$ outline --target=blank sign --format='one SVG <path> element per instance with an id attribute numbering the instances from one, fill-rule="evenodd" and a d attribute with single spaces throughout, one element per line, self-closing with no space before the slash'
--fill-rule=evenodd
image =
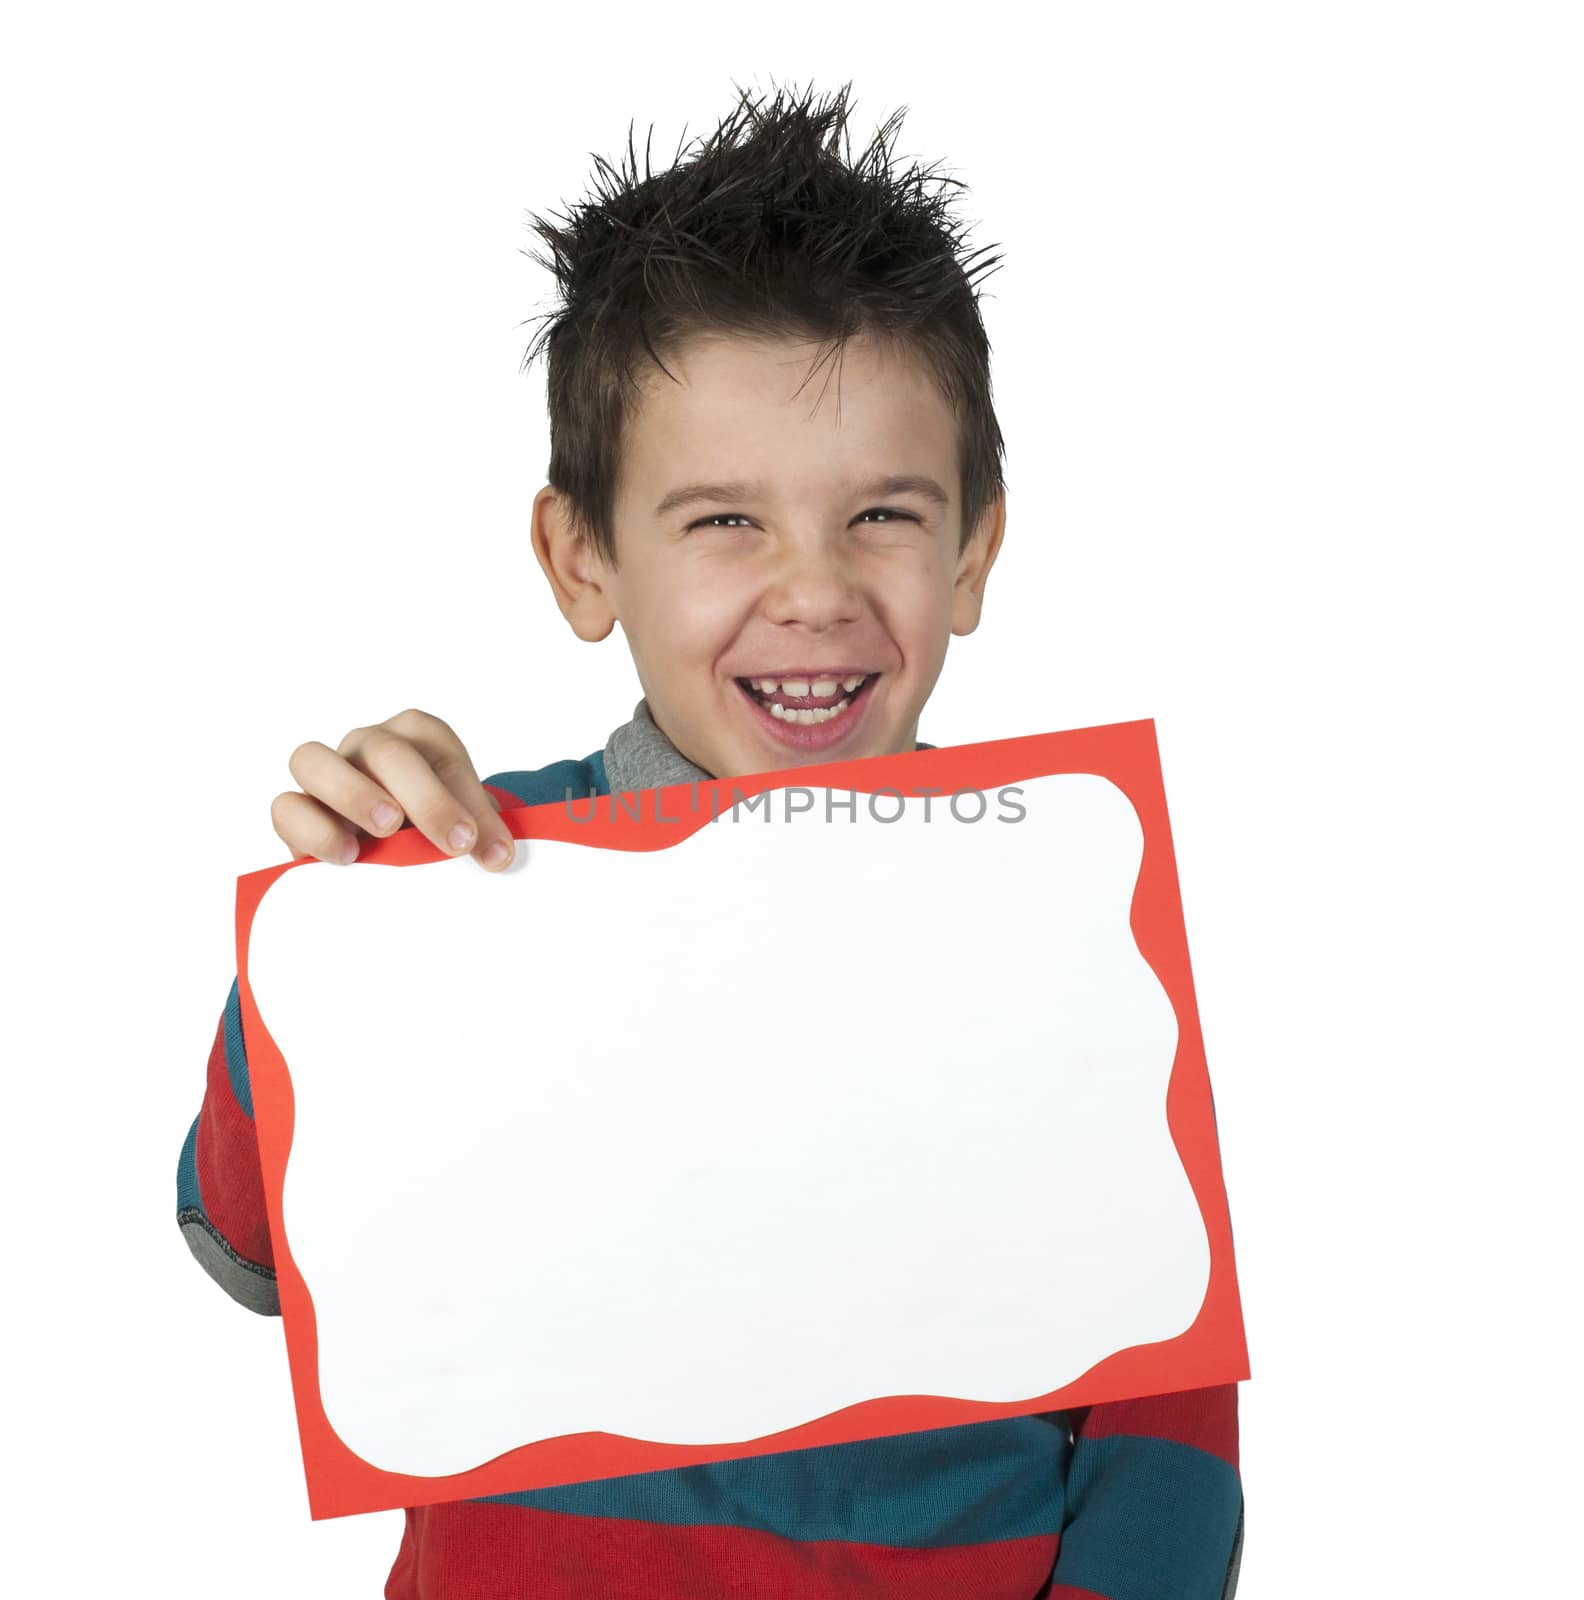
<path id="1" fill-rule="evenodd" d="M 313 1296 L 323 1414 L 351 1451 L 383 1471 L 432 1477 L 462 1472 L 527 1443 L 590 1430 L 685 1445 L 753 1440 L 877 1396 L 930 1395 L 1008 1402 L 1057 1390 L 1113 1351 L 1179 1336 L 1196 1318 L 1211 1270 L 1205 1223 L 1167 1126 L 1166 1095 L 1179 1033 L 1172 1005 L 1129 930 L 1144 838 L 1130 799 L 1106 777 L 1066 772 L 1022 781 L 1019 821 L 992 802 L 980 821 L 960 821 L 943 801 L 814 790 L 812 809 L 740 804 L 661 849 L 627 850 L 538 838 L 519 841 L 519 868 L 496 877 L 463 860 L 285 871 L 255 911 L 246 961 L 253 998 L 288 1068 L 296 1111 L 281 1203 L 292 1258 Z"/>

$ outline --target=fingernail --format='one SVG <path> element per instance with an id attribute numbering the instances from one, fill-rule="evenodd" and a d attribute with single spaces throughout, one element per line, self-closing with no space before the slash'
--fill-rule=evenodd
<path id="1" fill-rule="evenodd" d="M 359 848 L 357 841 L 353 840 L 346 843 L 336 857 L 339 864 L 350 864 L 358 858 Z"/>
<path id="2" fill-rule="evenodd" d="M 452 850 L 458 852 L 470 849 L 476 837 L 475 831 L 471 825 L 460 823 L 453 827 L 448 836 L 449 845 Z"/>
<path id="3" fill-rule="evenodd" d="M 490 868 L 498 867 L 506 862 L 509 857 L 510 852 L 506 844 L 498 840 L 490 844 L 484 853 L 484 864 Z"/>
<path id="4" fill-rule="evenodd" d="M 376 826 L 383 829 L 393 826 L 399 818 L 400 814 L 394 806 L 387 802 L 380 802 L 373 808 L 372 819 Z"/>

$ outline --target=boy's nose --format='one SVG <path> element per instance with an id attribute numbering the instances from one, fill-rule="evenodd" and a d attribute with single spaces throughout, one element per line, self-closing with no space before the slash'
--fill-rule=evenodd
<path id="1" fill-rule="evenodd" d="M 762 600 L 762 608 L 767 619 L 775 623 L 798 622 L 815 628 L 858 619 L 863 602 L 855 577 L 843 552 L 829 540 L 813 539 L 805 541 L 788 541 L 776 552 Z"/>

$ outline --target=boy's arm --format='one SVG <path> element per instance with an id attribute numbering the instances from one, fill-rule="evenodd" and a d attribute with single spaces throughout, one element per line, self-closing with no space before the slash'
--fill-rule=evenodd
<path id="1" fill-rule="evenodd" d="M 1237 1384 L 1224 1385 L 1098 1405 L 1070 1412 L 1075 1441 L 1067 1479 L 1069 1522 L 1063 1532 L 1048 1594 L 1050 1600 L 1229 1600 L 1235 1592 L 1243 1539 L 1243 1499 L 1238 1463 Z"/>
<path id="2" fill-rule="evenodd" d="M 241 1023 L 239 988 L 234 980 L 211 1047 L 204 1100 L 180 1155 L 177 1186 L 177 1221 L 194 1256 L 230 1296 L 257 1313 L 277 1316 L 280 1310 Z"/>

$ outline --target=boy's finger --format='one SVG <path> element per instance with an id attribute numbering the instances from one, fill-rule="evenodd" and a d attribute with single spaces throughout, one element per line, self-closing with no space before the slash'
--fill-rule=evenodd
<path id="1" fill-rule="evenodd" d="M 516 841 L 507 829 L 498 825 L 498 815 L 493 809 L 489 815 L 497 819 L 498 830 L 487 825 L 481 827 L 479 844 L 473 853 L 473 858 L 488 871 L 500 871 L 510 866 L 515 857 Z"/>
<path id="2" fill-rule="evenodd" d="M 469 807 L 477 823 L 478 839 L 472 858 L 487 870 L 501 871 L 511 864 L 515 854 L 516 842 L 508 827 L 500 820 L 500 804 L 478 778 L 464 750 L 447 764 L 445 776 L 451 788 Z"/>
<path id="3" fill-rule="evenodd" d="M 322 802 L 332 813 L 375 837 L 387 836 L 406 824 L 399 806 L 385 789 L 339 754 L 318 741 L 307 741 L 294 751 L 288 761 L 289 769 L 304 793 Z"/>
<path id="4" fill-rule="evenodd" d="M 499 804 L 480 779 L 465 746 L 449 725 L 437 719 L 428 719 L 409 736 L 428 759 L 436 775 L 470 812 L 476 828 L 476 842 L 470 853 L 481 866 L 492 871 L 502 871 L 514 861 L 516 842 L 508 827 L 499 818 Z"/>
<path id="5" fill-rule="evenodd" d="M 360 849 L 356 833 L 327 806 L 301 792 L 283 792 L 271 804 L 271 820 L 277 834 L 292 852 L 293 860 L 316 859 L 329 863 L 345 865 L 356 859 Z"/>
<path id="6" fill-rule="evenodd" d="M 482 835 L 475 813 L 442 781 L 426 753 L 407 739 L 381 726 L 359 731 L 343 748 L 346 759 L 384 787 L 414 826 L 443 853 L 453 857 L 471 853 Z"/>

